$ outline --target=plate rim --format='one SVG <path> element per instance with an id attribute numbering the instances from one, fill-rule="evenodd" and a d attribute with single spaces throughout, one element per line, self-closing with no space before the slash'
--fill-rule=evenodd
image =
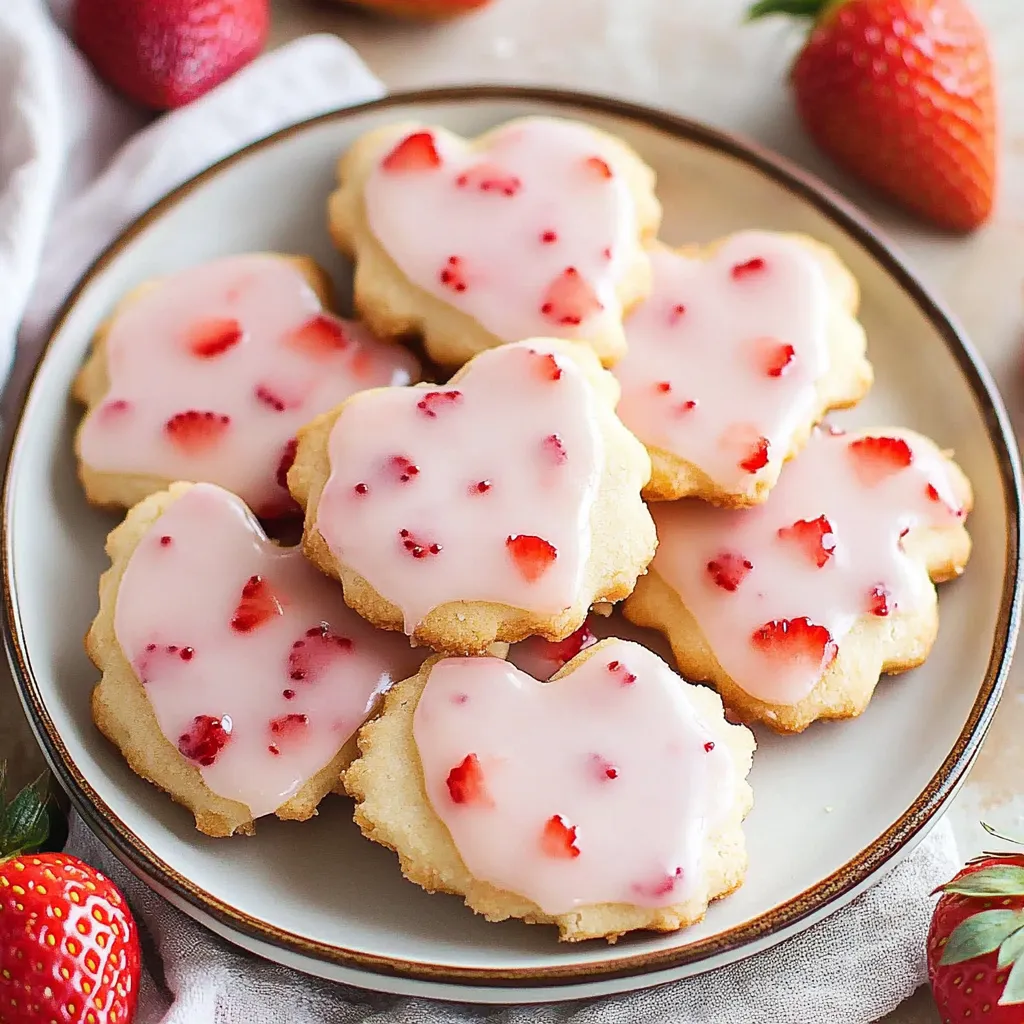
<path id="1" fill-rule="evenodd" d="M 0 513 L 0 578 L 3 594 L 3 635 L 16 689 L 46 759 L 77 810 L 113 853 L 138 875 L 155 880 L 190 905 L 232 929 L 302 956 L 378 974 L 458 985 L 464 983 L 502 987 L 560 986 L 686 967 L 739 950 L 827 914 L 845 901 L 842 897 L 880 872 L 920 831 L 933 825 L 947 798 L 957 789 L 980 747 L 1002 693 L 1021 619 L 1020 535 L 1022 515 L 1021 472 L 1014 432 L 992 377 L 962 327 L 910 269 L 902 255 L 866 215 L 811 174 L 751 140 L 660 109 L 615 98 L 572 90 L 504 85 L 467 85 L 397 92 L 362 104 L 330 111 L 286 127 L 237 150 L 176 187 L 132 220 L 88 266 L 61 306 L 38 352 L 20 352 L 3 401 L 4 451 L 2 506 Z M 651 951 L 604 963 L 567 963 L 518 968 L 458 967 L 361 952 L 309 939 L 237 910 L 181 875 L 135 836 L 81 774 L 53 725 L 34 675 L 21 626 L 12 574 L 13 551 L 10 525 L 14 469 L 23 441 L 22 425 L 29 398 L 52 345 L 83 292 L 138 235 L 196 189 L 228 167 L 286 139 L 322 125 L 402 106 L 526 102 L 557 108 L 551 113 L 609 114 L 741 161 L 809 204 L 869 254 L 916 305 L 954 357 L 984 421 L 989 444 L 997 460 L 1007 523 L 1007 560 L 993 645 L 977 698 L 955 744 L 923 791 L 900 817 L 862 851 L 830 875 L 786 901 L 719 934 L 665 950 Z"/>

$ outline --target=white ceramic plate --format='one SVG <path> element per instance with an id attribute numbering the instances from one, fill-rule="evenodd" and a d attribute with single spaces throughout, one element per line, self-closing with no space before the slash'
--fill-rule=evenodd
<path id="1" fill-rule="evenodd" d="M 58 320 L 13 432 L 3 508 L 3 581 L 9 651 L 24 703 L 53 769 L 83 815 L 122 859 L 186 911 L 240 944 L 313 973 L 383 990 L 497 1002 L 590 995 L 638 987 L 709 969 L 769 945 L 833 911 L 874 880 L 923 836 L 966 774 L 998 700 L 1017 626 L 1019 495 L 1017 456 L 999 399 L 972 349 L 923 287 L 855 213 L 798 172 L 747 145 L 661 113 L 571 94 L 472 88 L 399 97 L 307 122 L 243 151 L 176 191 L 129 229 L 90 270 Z M 255 839 L 211 840 L 194 831 L 190 815 L 133 774 L 89 722 L 89 693 L 97 677 L 80 644 L 97 604 L 96 581 L 105 564 L 102 544 L 114 518 L 87 507 L 75 478 L 71 441 L 77 414 L 66 396 L 93 329 L 122 293 L 146 278 L 227 253 L 257 249 L 309 252 L 331 270 L 344 293 L 350 270 L 331 248 L 323 215 L 337 156 L 359 134 L 388 121 L 422 119 L 471 135 L 504 119 L 528 113 L 556 113 L 587 120 L 627 139 L 656 170 L 666 215 L 663 237 L 673 243 L 700 241 L 746 226 L 804 231 L 833 246 L 858 277 L 877 383 L 868 400 L 840 423 L 906 424 L 953 448 L 977 489 L 977 509 L 970 522 L 976 549 L 965 577 L 942 589 L 940 638 L 926 667 L 883 684 L 867 712 L 856 722 L 817 725 L 798 738 L 761 733 L 751 780 L 757 800 L 747 825 L 751 868 L 741 891 L 711 908 L 704 923 L 680 934 L 560 947 L 547 928 L 485 923 L 450 896 L 430 896 L 402 879 L 393 854 L 360 838 L 347 801 L 331 797 L 310 824 L 260 821 Z"/>

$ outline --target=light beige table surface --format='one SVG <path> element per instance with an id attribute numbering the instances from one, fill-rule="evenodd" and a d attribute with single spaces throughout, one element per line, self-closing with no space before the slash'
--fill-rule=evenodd
<path id="1" fill-rule="evenodd" d="M 1024 428 L 1024 92 L 1024 4 L 1019 0 L 973 0 L 991 33 L 1000 74 L 1004 131 L 1002 195 L 993 224 L 966 241 L 935 235 L 881 205 L 828 165 L 803 135 L 793 113 L 784 78 L 801 36 L 781 18 L 746 27 L 740 22 L 748 0 L 495 0 L 492 7 L 458 21 L 435 26 L 398 23 L 369 16 L 326 0 L 274 0 L 273 45 L 311 31 L 335 31 L 353 45 L 390 89 L 482 82 L 550 85 L 600 92 L 662 107 L 752 137 L 807 167 L 860 203 L 884 228 L 964 323 L 998 380 L 1018 427 Z M 1005 830 L 1024 834 L 1024 664 L 1013 671 L 1010 686 L 979 759 L 950 812 L 965 858 L 981 848 L 980 816 Z M 25 726 L 10 713 L 16 702 L 5 678 L 0 685 L 0 755 L 10 758 L 23 778 L 39 760 Z M 933 1024 L 939 1020 L 924 989 L 885 1019 L 887 1024 Z"/>

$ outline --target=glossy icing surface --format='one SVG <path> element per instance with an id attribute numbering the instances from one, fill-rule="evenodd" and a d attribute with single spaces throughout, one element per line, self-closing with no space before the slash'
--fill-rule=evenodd
<path id="1" fill-rule="evenodd" d="M 328 443 L 331 473 L 320 497 L 316 525 L 335 557 L 365 578 L 375 590 L 402 610 L 409 634 L 433 608 L 450 601 L 494 601 L 542 614 L 557 614 L 577 601 L 591 544 L 590 518 L 603 466 L 603 442 L 596 416 L 598 398 L 577 363 L 540 341 L 498 347 L 479 354 L 452 385 L 383 390 L 352 401 L 337 419 Z"/>
<path id="2" fill-rule="evenodd" d="M 809 695 L 857 620 L 866 615 L 886 616 L 919 611 L 933 603 L 936 597 L 925 568 L 903 553 L 902 538 L 914 528 L 953 526 L 964 516 L 945 459 L 931 443 L 903 440 L 885 432 L 832 433 L 817 429 L 802 454 L 786 466 L 767 504 L 746 510 L 721 510 L 694 499 L 654 503 L 651 508 L 660 540 L 652 567 L 681 598 L 698 623 L 720 663 L 735 683 L 752 696 L 768 703 L 793 704 Z"/>
<path id="3" fill-rule="evenodd" d="M 732 236 L 705 261 L 660 248 L 652 252 L 653 292 L 625 320 L 629 352 L 613 371 L 623 387 L 617 413 L 642 442 L 696 465 L 722 487 L 743 492 L 751 487 L 754 474 L 770 463 L 779 464 L 788 452 L 793 434 L 817 413 L 816 383 L 829 368 L 827 329 L 829 295 L 825 274 L 811 251 L 783 235 L 751 231 Z"/>
<path id="4" fill-rule="evenodd" d="M 260 254 L 229 257 L 174 273 L 143 292 L 114 318 L 105 341 L 109 387 L 106 398 L 87 415 L 79 439 L 81 458 L 97 472 L 141 474 L 167 480 L 199 480 L 217 483 L 240 495 L 260 515 L 278 515 L 295 510 L 279 472 L 296 429 L 358 390 L 388 384 L 405 384 L 418 377 L 418 364 L 403 348 L 378 342 L 360 325 L 324 313 L 318 297 L 294 264 L 280 258 Z"/>
<path id="5" fill-rule="evenodd" d="M 374 236 L 410 281 L 474 318 L 489 331 L 506 342 L 539 336 L 587 337 L 616 326 L 622 315 L 615 288 L 637 243 L 636 213 L 629 186 L 615 163 L 614 151 L 605 141 L 582 125 L 541 118 L 513 122 L 490 135 L 486 149 L 478 150 L 445 133 L 418 130 L 408 146 L 398 137 L 392 149 L 383 151 L 365 186 L 365 213 Z M 402 159 L 415 147 L 416 160 Z"/>
<path id="6" fill-rule="evenodd" d="M 380 693 L 417 670 L 425 655 L 411 649 L 402 635 L 376 630 L 345 606 L 339 588 L 310 565 L 296 548 L 281 548 L 267 540 L 255 519 L 236 497 L 215 486 L 200 483 L 172 503 L 140 540 L 121 579 L 115 612 L 115 635 L 144 688 L 164 736 L 199 768 L 207 785 L 218 795 L 247 804 L 254 818 L 274 811 L 332 759 L 364 720 Z"/>
<path id="7" fill-rule="evenodd" d="M 639 645 L 614 639 L 564 678 L 542 684 L 508 663 L 490 658 L 444 659 L 434 666 L 415 712 L 414 729 L 430 803 L 449 831 L 467 868 L 475 877 L 531 899 L 548 914 L 566 913 L 580 906 L 610 902 L 656 907 L 684 901 L 701 870 L 701 850 L 709 828 L 730 808 L 736 793 L 735 769 L 728 751 L 712 740 L 712 732 L 691 704 L 686 686 L 657 656 Z"/>

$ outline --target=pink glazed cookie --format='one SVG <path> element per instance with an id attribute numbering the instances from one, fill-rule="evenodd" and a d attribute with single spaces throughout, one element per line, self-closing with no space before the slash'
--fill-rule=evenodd
<path id="1" fill-rule="evenodd" d="M 324 310 L 330 290 L 326 276 L 311 259 L 273 254 L 248 254 L 218 259 L 141 285 L 126 296 L 96 334 L 91 354 L 75 381 L 74 395 L 89 408 L 76 436 L 79 475 L 91 504 L 126 508 L 177 480 L 207 481 L 230 489 L 265 519 L 298 512 L 283 482 L 294 453 L 296 429 L 357 391 L 378 386 L 407 384 L 419 378 L 418 362 L 404 349 L 375 340 L 363 325 L 339 319 Z"/>
<path id="2" fill-rule="evenodd" d="M 623 610 L 631 622 L 660 630 L 670 641 L 679 669 L 687 678 L 710 681 L 720 692 L 726 705 L 742 722 L 762 721 L 779 732 L 800 732 L 818 718 L 853 718 L 866 708 L 882 673 L 899 673 L 925 662 L 939 629 L 935 583 L 958 576 L 968 561 L 971 541 L 963 523 L 973 501 L 969 482 L 951 458 L 924 437 L 904 429 L 884 428 L 845 433 L 816 429 L 803 452 L 785 468 L 768 502 L 750 510 L 724 510 L 690 499 L 652 506 L 660 539 L 656 559 Z"/>
<path id="3" fill-rule="evenodd" d="M 653 475 L 643 495 L 651 501 L 696 496 L 723 506 L 739 507 L 762 503 L 778 479 L 783 464 L 804 445 L 811 429 L 827 410 L 855 404 L 871 386 L 872 369 L 865 357 L 865 334 L 855 318 L 859 293 L 855 279 L 830 249 L 804 236 L 746 230 L 701 249 L 672 250 L 660 245 L 652 249 L 653 291 L 625 320 L 629 352 L 613 369 L 623 389 L 617 412 L 627 427 L 649 447 Z"/>
<path id="4" fill-rule="evenodd" d="M 88 634 L 85 647 L 103 677 L 92 695 L 93 720 L 120 750 L 132 768 L 194 813 L 198 829 L 212 837 L 253 832 L 255 819 L 274 812 L 280 818 L 303 820 L 311 817 L 355 754 L 354 734 L 392 683 L 415 672 L 424 658 L 401 635 L 375 630 L 346 607 L 338 589 L 306 562 L 298 548 L 282 548 L 268 540 L 250 511 L 237 497 L 214 485 L 180 483 L 137 504 L 107 540 L 112 566 L 100 580 L 100 610 Z"/>
<path id="5" fill-rule="evenodd" d="M 443 365 L 458 366 L 486 348 L 531 337 L 559 337 L 587 343 L 607 366 L 626 352 L 621 316 L 650 291 L 650 268 L 643 244 L 656 236 L 662 210 L 653 192 L 654 174 L 622 141 L 583 124 L 548 118 L 527 118 L 506 123 L 469 142 L 442 128 L 410 124 L 382 127 L 358 139 L 339 162 L 340 187 L 329 200 L 330 226 L 337 245 L 356 260 L 355 300 L 358 311 L 381 337 L 422 335 L 429 356 Z"/>
<path id="6" fill-rule="evenodd" d="M 653 522 L 639 495 L 651 468 L 645 449 L 614 416 L 618 385 L 588 348 L 563 341 L 537 339 L 485 350 L 444 385 L 370 391 L 357 395 L 300 431 L 298 451 L 287 481 L 293 495 L 306 510 L 303 546 L 312 563 L 342 582 L 347 603 L 376 626 L 404 631 L 417 642 L 447 653 L 480 653 L 496 641 L 512 643 L 535 633 L 556 641 L 578 629 L 593 601 L 625 598 L 653 555 L 656 543 Z"/>
<path id="7" fill-rule="evenodd" d="M 741 822 L 753 803 L 747 776 L 755 743 L 748 729 L 725 722 L 721 701 L 709 688 L 688 685 L 654 654 L 638 644 L 610 638 L 583 651 L 549 682 L 540 682 L 509 663 L 493 658 L 432 658 L 387 696 L 382 715 L 359 732 L 359 756 L 344 775 L 345 787 L 357 802 L 355 820 L 367 837 L 396 851 L 405 877 L 426 889 L 462 895 L 470 908 L 494 922 L 516 917 L 530 923 L 555 924 L 564 942 L 603 937 L 611 941 L 634 929 L 673 931 L 701 920 L 709 903 L 739 888 L 747 865 Z"/>

